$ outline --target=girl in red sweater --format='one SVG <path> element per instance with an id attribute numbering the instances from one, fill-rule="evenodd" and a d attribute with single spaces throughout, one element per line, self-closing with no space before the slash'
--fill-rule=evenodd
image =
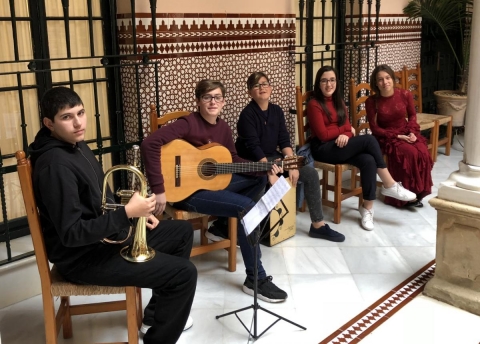
<path id="1" fill-rule="evenodd" d="M 355 136 L 355 132 L 350 123 L 344 102 L 337 86 L 338 74 L 332 66 L 324 66 L 317 71 L 312 98 L 307 105 L 307 115 L 311 130 L 311 152 L 315 160 L 332 164 L 341 164 L 346 163 L 356 166 L 360 171 L 364 202 L 360 209 L 362 227 L 367 230 L 374 230 L 373 215 L 374 215 L 373 202 L 376 197 L 376 175 L 378 174 L 384 185 L 380 191 L 383 195 L 406 201 L 410 201 L 416 198 L 415 194 L 407 190 L 393 179 L 387 168 L 377 141 L 372 135 Z"/>

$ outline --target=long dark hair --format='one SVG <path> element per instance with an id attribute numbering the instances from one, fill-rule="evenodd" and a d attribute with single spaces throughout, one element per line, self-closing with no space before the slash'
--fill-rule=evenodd
<path id="1" fill-rule="evenodd" d="M 338 119 L 338 125 L 340 126 L 345 123 L 346 116 L 344 103 L 342 95 L 340 89 L 339 84 L 338 73 L 336 69 L 330 66 L 322 66 L 317 72 L 314 84 L 313 94 L 313 98 L 317 100 L 326 114 L 329 120 L 332 121 L 331 114 L 327 108 L 325 104 L 325 97 L 322 92 L 320 86 L 320 81 L 323 74 L 330 71 L 334 72 L 336 80 L 336 86 L 335 90 L 332 95 L 332 99 L 337 113 Z"/>
<path id="2" fill-rule="evenodd" d="M 391 78 L 393 83 L 395 84 L 395 76 L 394 72 L 390 66 L 383 64 L 385 65 L 378 65 L 373 71 L 370 78 L 370 87 L 376 94 L 378 98 L 380 95 L 380 90 L 377 85 L 377 76 L 379 72 L 386 72 Z"/>

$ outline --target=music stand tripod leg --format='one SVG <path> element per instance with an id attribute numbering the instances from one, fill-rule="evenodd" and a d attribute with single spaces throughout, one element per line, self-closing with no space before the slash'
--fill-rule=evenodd
<path id="1" fill-rule="evenodd" d="M 265 221 L 263 227 L 259 224 L 256 228 L 251 235 L 253 240 L 252 241 L 252 245 L 254 249 L 254 281 L 253 285 L 254 293 L 254 301 L 253 305 L 235 310 L 221 315 L 216 316 L 216 319 L 230 315 L 234 314 L 252 338 L 257 339 L 261 337 L 265 333 L 278 322 L 281 320 L 283 320 L 304 330 L 306 330 L 306 328 L 275 313 L 271 311 L 264 308 L 258 304 L 258 268 L 257 264 L 258 254 L 258 246 L 263 237 L 270 233 L 270 230 L 263 234 L 263 231 L 268 221 Z M 262 310 L 278 318 L 271 324 L 261 333 L 257 334 L 257 310 Z M 249 329 L 239 317 L 237 313 L 244 311 L 249 309 L 253 309 L 253 334 Z M 266 219 L 268 220 L 270 216 L 270 212 Z"/>

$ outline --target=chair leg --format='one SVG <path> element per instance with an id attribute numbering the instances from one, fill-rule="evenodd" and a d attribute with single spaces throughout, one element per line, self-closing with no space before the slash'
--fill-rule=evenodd
<path id="1" fill-rule="evenodd" d="M 450 120 L 447 124 L 447 137 L 448 141 L 446 142 L 445 149 L 445 154 L 446 156 L 450 156 L 451 145 L 452 141 L 452 135 L 453 127 L 452 120 Z"/>
<path id="2" fill-rule="evenodd" d="M 339 224 L 341 220 L 341 212 L 342 190 L 342 174 L 341 170 L 340 165 L 336 165 L 335 167 L 334 196 L 334 222 L 335 224 Z"/>
<path id="3" fill-rule="evenodd" d="M 142 324 L 143 316 L 142 294 L 142 289 L 138 287 L 136 289 L 136 296 L 137 316 L 137 326 L 140 331 L 140 329 Z"/>
<path id="4" fill-rule="evenodd" d="M 328 181 L 328 171 L 324 170 L 322 172 L 322 178 L 321 182 L 322 188 L 322 199 L 328 200 L 328 187 L 327 189 Z"/>
<path id="5" fill-rule="evenodd" d="M 70 308 L 70 298 L 68 297 L 61 297 L 61 301 L 64 305 L 65 309 L 65 312 L 63 318 L 63 322 L 62 326 L 63 330 L 63 338 L 68 339 L 68 338 L 72 338 L 73 334 L 71 317 Z"/>
<path id="6" fill-rule="evenodd" d="M 208 228 L 208 223 L 209 217 L 207 216 L 205 216 L 201 218 L 202 224 L 200 232 L 200 241 L 202 246 L 204 245 L 208 245 L 208 237 L 207 239 L 205 235 Z"/>
<path id="7" fill-rule="evenodd" d="M 437 161 L 438 149 L 439 131 L 439 122 L 437 121 L 435 121 L 435 125 L 432 130 L 431 136 L 435 137 L 432 143 L 432 152 L 433 154 L 432 159 L 435 163 Z"/>
<path id="8" fill-rule="evenodd" d="M 228 218 L 228 227 L 230 243 L 230 246 L 227 251 L 228 251 L 228 271 L 233 272 L 237 271 L 236 270 L 236 262 L 237 240 L 238 220 L 235 218 Z"/>
<path id="9" fill-rule="evenodd" d="M 306 210 L 306 202 L 304 199 L 300 208 L 297 209 L 301 212 L 305 212 Z"/>
<path id="10" fill-rule="evenodd" d="M 356 178 L 355 180 L 356 174 L 356 167 L 352 167 L 351 172 L 350 186 L 350 190 L 354 190 L 356 187 Z"/>
<path id="11" fill-rule="evenodd" d="M 127 317 L 128 339 L 128 344 L 138 344 L 139 337 L 138 334 L 138 329 L 137 306 L 137 294 L 136 287 L 126 287 L 126 309 Z"/>
<path id="12" fill-rule="evenodd" d="M 53 298 L 51 295 L 47 295 L 44 292 L 42 296 L 43 301 L 44 317 L 45 332 L 46 344 L 57 344 L 57 339 L 59 330 L 56 325 L 56 321 L 55 308 Z"/>

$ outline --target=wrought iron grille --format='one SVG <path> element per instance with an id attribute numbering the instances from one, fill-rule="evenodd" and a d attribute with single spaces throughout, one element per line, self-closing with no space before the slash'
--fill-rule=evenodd
<path id="1" fill-rule="evenodd" d="M 138 66 L 142 63 L 151 63 L 145 54 L 119 55 L 116 31 L 116 1 L 87 0 L 81 3 L 75 1 L 75 7 L 67 0 L 58 1 L 55 8 L 52 1 L 26 0 L 24 2 L 9 0 L 6 13 L 0 13 L 0 24 L 11 39 L 0 62 L 0 102 L 4 103 L 0 111 L 3 122 L 0 131 L 0 192 L 2 221 L 0 225 L 0 242 L 6 249 L 0 248 L 0 266 L 30 256 L 33 252 L 14 253 L 19 250 L 12 246 L 13 239 L 29 234 L 26 218 L 13 210 L 23 208 L 16 172 L 15 150 L 26 150 L 41 125 L 38 107 L 39 100 L 45 91 L 52 87 L 67 86 L 81 93 L 87 113 L 91 114 L 89 120 L 95 122 L 88 127 L 92 133 L 86 141 L 93 150 L 102 164 L 107 167 L 124 162 L 126 158 L 126 151 L 139 141 L 126 142 L 124 135 L 121 87 L 120 88 L 121 69 L 133 65 L 137 73 L 136 90 L 140 89 L 138 82 Z M 116 175 L 114 184 L 125 186 L 126 176 Z M 138 138 L 144 136 L 139 125 Z M 92 101 L 86 101 L 84 94 Z"/>
<path id="2" fill-rule="evenodd" d="M 339 71 L 339 80 L 343 85 L 344 94 L 348 94 L 348 79 L 353 78 L 358 82 L 365 81 L 365 75 L 370 75 L 377 62 L 377 43 L 379 39 L 379 26 L 380 0 L 299 0 L 298 5 L 297 28 L 297 44 L 295 48 L 297 85 L 301 86 L 303 91 L 309 91 L 313 89 L 314 77 L 317 70 L 324 65 L 334 66 Z M 348 105 L 348 97 L 344 97 Z"/>

